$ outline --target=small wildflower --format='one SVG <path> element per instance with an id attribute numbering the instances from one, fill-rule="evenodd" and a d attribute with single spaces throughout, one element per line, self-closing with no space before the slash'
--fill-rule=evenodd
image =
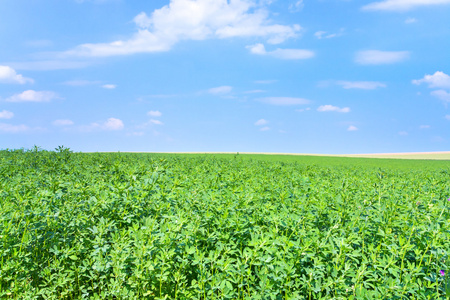
<path id="1" fill-rule="evenodd" d="M 446 200 L 449 201 L 450 201 L 450 197 Z"/>
<path id="2" fill-rule="evenodd" d="M 440 270 L 440 272 L 441 276 L 445 276 L 445 271 L 444 270 Z"/>

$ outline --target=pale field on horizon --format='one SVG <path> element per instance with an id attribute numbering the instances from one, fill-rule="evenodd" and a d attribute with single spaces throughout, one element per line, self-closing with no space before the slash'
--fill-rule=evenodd
<path id="1" fill-rule="evenodd" d="M 167 153 L 180 154 L 237 154 L 235 153 L 253 155 L 251 154 L 274 155 L 284 155 L 307 156 L 321 156 L 344 157 L 349 157 L 372 158 L 381 158 L 404 159 L 412 159 L 435 160 L 450 160 L 450 151 L 444 151 L 442 152 L 421 152 L 399 153 L 384 153 L 362 154 L 321 154 L 299 153 L 274 153 L 252 152 L 169 152 Z"/>
<path id="2" fill-rule="evenodd" d="M 406 159 L 419 159 L 446 160 L 450 160 L 450 151 L 448 152 L 426 152 L 404 153 L 391 153 L 369 154 L 365 154 L 343 155 L 338 155 L 336 156 L 352 157 L 356 157 L 379 158 L 383 158 Z"/>

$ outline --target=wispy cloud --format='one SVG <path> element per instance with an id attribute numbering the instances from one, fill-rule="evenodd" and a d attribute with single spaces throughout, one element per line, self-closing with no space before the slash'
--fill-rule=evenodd
<path id="1" fill-rule="evenodd" d="M 211 94 L 216 94 L 214 95 L 222 94 L 226 94 L 231 92 L 232 91 L 232 87 L 230 86 L 221 86 L 217 87 L 211 88 L 207 91 Z"/>
<path id="2" fill-rule="evenodd" d="M 260 98 L 256 100 L 267 104 L 279 106 L 286 106 L 301 105 L 310 104 L 311 102 L 310 100 L 302 98 L 288 97 L 268 97 L 264 98 Z"/>
<path id="3" fill-rule="evenodd" d="M 51 123 L 55 126 L 69 126 L 74 125 L 74 122 L 72 120 L 66 119 L 59 119 L 54 121 Z"/>
<path id="4" fill-rule="evenodd" d="M 429 129 L 432 127 L 429 125 L 421 125 L 420 124 L 419 129 Z"/>
<path id="5" fill-rule="evenodd" d="M 336 106 L 330 105 L 323 105 L 318 107 L 317 111 L 322 112 L 333 112 L 346 113 L 350 112 L 350 108 L 348 107 L 341 108 Z"/>
<path id="6" fill-rule="evenodd" d="M 297 0 L 295 1 L 289 5 L 289 11 L 293 13 L 298 12 L 302 10 L 304 6 L 303 0 Z"/>
<path id="7" fill-rule="evenodd" d="M 112 118 L 108 118 L 106 121 L 100 122 L 96 122 L 89 124 L 91 125 L 80 126 L 79 129 L 84 132 L 101 131 L 118 131 L 122 130 L 125 126 L 122 120 L 116 118 L 110 117 Z"/>
<path id="8" fill-rule="evenodd" d="M 163 114 L 159 111 L 155 111 L 151 110 L 152 111 L 147 112 L 147 115 L 153 117 L 161 117 L 162 115 Z"/>
<path id="9" fill-rule="evenodd" d="M 6 110 L 2 110 L 1 112 L 0 110 L 0 119 L 10 119 L 14 117 L 14 113 L 11 112 Z"/>
<path id="10" fill-rule="evenodd" d="M 260 131 L 266 131 L 270 130 L 270 127 L 266 126 L 261 128 L 260 127 Z"/>
<path id="11" fill-rule="evenodd" d="M 56 93 L 49 91 L 40 91 L 28 90 L 18 94 L 16 94 L 10 97 L 5 99 L 5 101 L 10 102 L 49 102 L 54 99 L 58 99 L 59 98 Z"/>
<path id="12" fill-rule="evenodd" d="M 410 56 L 410 51 L 391 51 L 369 50 L 361 51 L 357 52 L 355 58 L 355 62 L 362 65 L 372 65 L 391 64 L 407 60 Z"/>
<path id="13" fill-rule="evenodd" d="M 149 122 L 156 125 L 163 125 L 164 123 L 160 121 L 155 119 L 151 119 Z"/>
<path id="14" fill-rule="evenodd" d="M 356 126 L 350 125 L 347 129 L 347 131 L 358 131 L 359 130 Z"/>
<path id="15" fill-rule="evenodd" d="M 25 132 L 30 130 L 30 127 L 27 126 L 23 124 L 19 125 L 15 125 L 3 123 L 0 123 L 0 132 L 7 133 L 18 133 Z"/>
<path id="16" fill-rule="evenodd" d="M 410 10 L 417 7 L 437 5 L 450 4 L 450 0 L 383 0 L 385 1 L 373 2 L 368 4 L 362 7 L 362 10 L 369 11 L 405 11 Z"/>
<path id="17" fill-rule="evenodd" d="M 106 84 L 102 85 L 102 88 L 107 89 L 114 89 L 118 86 L 117 85 L 111 84 Z"/>
<path id="18" fill-rule="evenodd" d="M 433 96 L 436 97 L 445 103 L 450 103 L 450 92 L 448 92 L 444 90 L 436 90 L 429 93 Z"/>
<path id="19" fill-rule="evenodd" d="M 402 131 L 398 132 L 398 135 L 405 136 L 409 135 L 407 134 L 409 133 L 405 131 Z"/>
<path id="20" fill-rule="evenodd" d="M 269 123 L 267 120 L 263 119 L 260 119 L 253 124 L 256 126 L 260 126 L 265 125 Z"/>
<path id="21" fill-rule="evenodd" d="M 415 18 L 410 18 L 412 17 L 408 18 L 403 22 L 406 24 L 412 24 L 417 22 L 419 21 Z"/>
<path id="22" fill-rule="evenodd" d="M 372 81 L 336 81 L 336 84 L 341 86 L 345 89 L 362 89 L 371 90 L 379 88 L 383 88 L 386 87 L 386 84 L 380 82 Z"/>
<path id="23" fill-rule="evenodd" d="M 33 79 L 24 77 L 23 75 L 19 74 L 12 68 L 8 66 L 0 65 L 0 83 L 16 83 L 20 84 L 33 83 L 34 81 Z"/>
<path id="24" fill-rule="evenodd" d="M 315 32 L 314 36 L 318 39 L 328 39 L 338 37 L 343 35 L 345 30 L 346 29 L 342 28 L 336 33 L 329 33 L 326 31 L 319 31 Z"/>
<path id="25" fill-rule="evenodd" d="M 450 120 L 450 115 L 446 115 L 445 118 L 445 119 Z"/>
<path id="26" fill-rule="evenodd" d="M 316 55 L 313 51 L 301 49 L 282 49 L 278 48 L 272 51 L 266 51 L 265 46 L 261 43 L 253 45 L 247 47 L 252 54 L 275 57 L 276 58 L 288 60 L 296 60 L 313 58 Z"/>
<path id="27" fill-rule="evenodd" d="M 269 17 L 269 13 L 262 4 L 255 0 L 218 1 L 212 0 L 171 0 L 169 4 L 152 12 L 149 17 L 144 11 L 135 17 L 134 21 L 138 29 L 129 39 L 115 41 L 108 43 L 84 44 L 65 52 L 65 56 L 99 57 L 167 51 L 180 41 L 185 40 L 204 40 L 214 38 L 223 39 L 237 37 L 257 37 L 266 39 L 268 43 L 274 44 L 281 43 L 287 39 L 297 37 L 301 29 L 298 24 L 290 25 L 275 24 Z"/>

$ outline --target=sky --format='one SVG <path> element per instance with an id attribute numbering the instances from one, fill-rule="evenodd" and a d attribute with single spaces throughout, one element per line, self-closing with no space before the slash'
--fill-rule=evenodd
<path id="1" fill-rule="evenodd" d="M 217 152 L 259 152 L 337 154 L 440 151 L 450 151 L 450 0 L 150 0 L 0 0 L 0 149 L 30 149 L 37 146 L 50 151 L 61 145 L 75 151 Z"/>

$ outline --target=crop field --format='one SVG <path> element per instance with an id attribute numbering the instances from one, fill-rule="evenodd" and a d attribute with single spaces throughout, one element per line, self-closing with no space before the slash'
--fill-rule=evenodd
<path id="1" fill-rule="evenodd" d="M 32 150 L 0 150 L 0 299 L 377 299 L 450 299 L 450 161 L 404 160 L 299 156 L 293 157 L 254 155 L 194 155 L 127 153 L 72 153 L 68 148 L 60 147 L 56 151 Z"/>

